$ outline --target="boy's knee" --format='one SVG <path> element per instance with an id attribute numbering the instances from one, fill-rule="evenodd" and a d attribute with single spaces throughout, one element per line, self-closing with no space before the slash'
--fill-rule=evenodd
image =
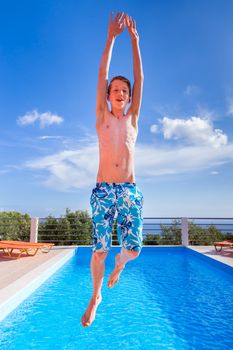
<path id="1" fill-rule="evenodd" d="M 133 257 L 136 258 L 140 255 L 140 251 L 131 251 Z"/>
<path id="2" fill-rule="evenodd" d="M 133 259 L 137 258 L 140 254 L 140 251 L 129 250 L 127 249 L 125 250 L 127 255 Z"/>
<path id="3" fill-rule="evenodd" d="M 105 259 L 108 253 L 106 252 L 93 252 L 93 253 L 92 257 L 95 262 L 103 262 Z"/>

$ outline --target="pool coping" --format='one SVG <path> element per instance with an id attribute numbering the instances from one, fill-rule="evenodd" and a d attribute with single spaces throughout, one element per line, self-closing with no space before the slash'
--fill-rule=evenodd
<path id="1" fill-rule="evenodd" d="M 0 322 L 4 319 L 18 306 L 26 299 L 52 275 L 65 264 L 68 260 L 74 256 L 77 248 L 78 247 L 74 246 L 69 249 L 60 249 L 57 254 L 34 268 L 0 290 Z"/>

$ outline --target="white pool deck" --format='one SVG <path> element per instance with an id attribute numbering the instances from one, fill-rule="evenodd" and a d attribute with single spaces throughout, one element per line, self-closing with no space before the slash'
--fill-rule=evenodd
<path id="1" fill-rule="evenodd" d="M 75 246 L 71 247 L 54 247 L 49 253 L 43 253 L 39 251 L 35 256 L 22 256 L 18 259 L 14 259 L 3 257 L 3 253 L 0 251 L 0 321 L 2 320 L 33 292 L 52 275 L 75 254 Z"/>
<path id="2" fill-rule="evenodd" d="M 20 259 L 12 259 L 3 257 L 3 255 L 0 251 L 0 321 L 2 320 L 33 292 L 64 264 L 75 254 L 76 247 L 55 247 L 48 253 L 39 252 L 33 257 L 22 256 Z M 205 255 L 226 265 L 233 267 L 233 249 L 224 249 L 220 252 L 216 252 L 213 246 L 189 246 L 189 248 L 197 252 Z"/>

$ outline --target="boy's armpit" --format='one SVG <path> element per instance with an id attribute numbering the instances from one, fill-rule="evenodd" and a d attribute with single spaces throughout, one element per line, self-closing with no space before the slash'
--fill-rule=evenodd
<path id="1" fill-rule="evenodd" d="M 104 121 L 105 117 L 104 119 L 105 114 L 109 112 L 108 106 L 106 101 L 106 104 L 104 108 L 100 107 L 96 107 L 96 126 L 100 126 Z"/>

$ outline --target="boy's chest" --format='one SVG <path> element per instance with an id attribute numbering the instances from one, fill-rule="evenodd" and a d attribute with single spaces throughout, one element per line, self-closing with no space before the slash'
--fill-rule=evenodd
<path id="1" fill-rule="evenodd" d="M 106 118 L 102 125 L 98 127 L 97 131 L 100 143 L 109 143 L 107 144 L 116 143 L 135 143 L 137 136 L 137 129 L 132 125 L 130 116 L 128 116 L 121 119 L 113 118 L 115 117 L 110 117 Z"/>

